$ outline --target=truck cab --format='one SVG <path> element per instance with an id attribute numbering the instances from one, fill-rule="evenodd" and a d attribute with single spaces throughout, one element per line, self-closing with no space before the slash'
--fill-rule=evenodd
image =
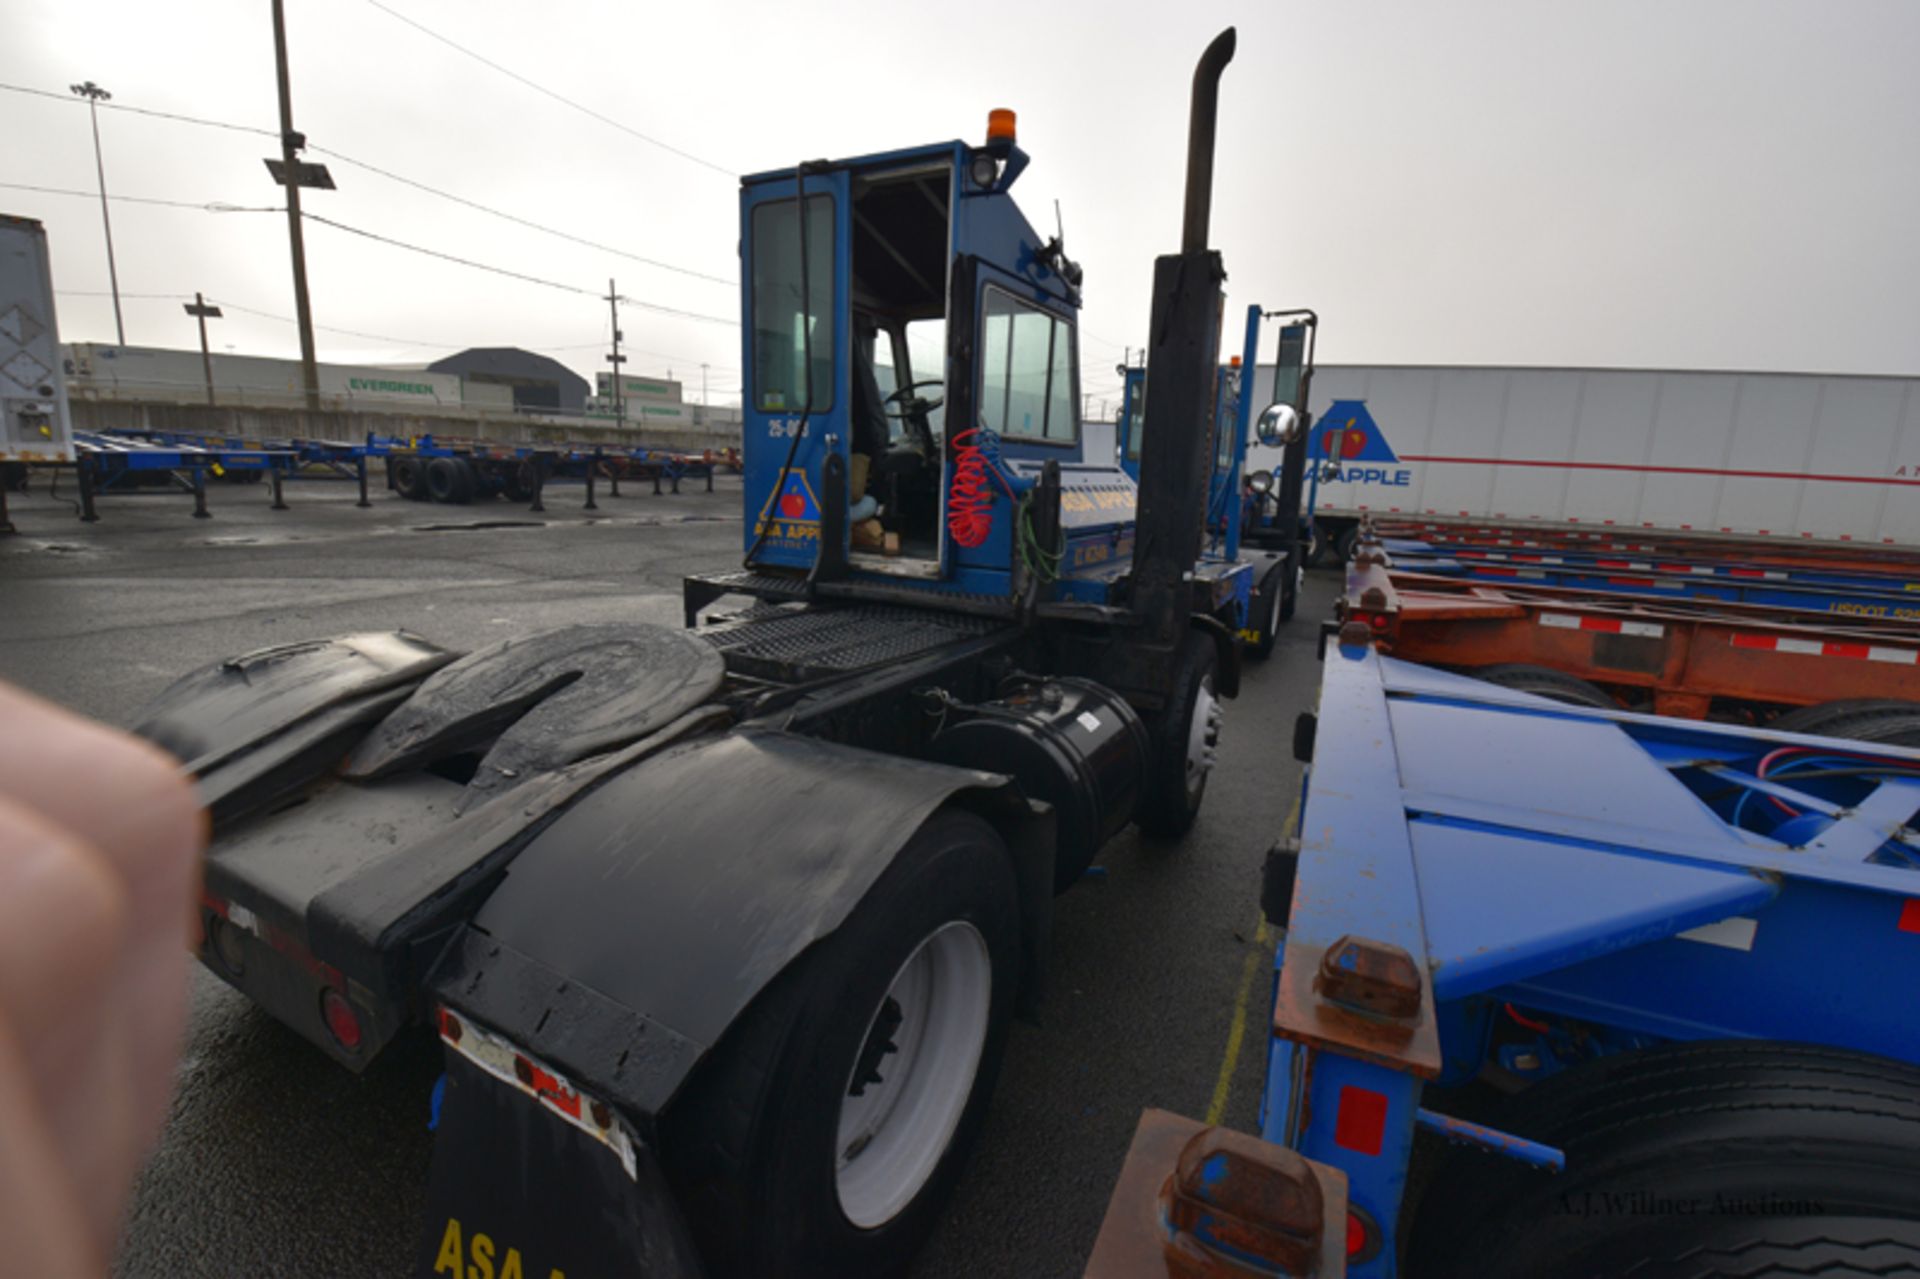
<path id="1" fill-rule="evenodd" d="M 1008 598 L 1017 563 L 1047 576 L 1076 577 L 1119 558 L 1135 506 L 1133 482 L 1109 459 L 1087 460 L 1080 435 L 1077 330 L 1080 273 L 1056 239 L 1042 239 L 1008 194 L 1029 160 L 1014 142 L 1012 113 L 997 113 L 984 147 L 956 141 L 752 175 L 742 181 L 744 365 L 748 370 L 743 449 L 745 484 L 756 513 L 743 534 L 749 568 L 853 579 L 907 579 L 926 590 Z M 1031 494 L 1050 463 L 1059 473 L 1062 534 L 1057 544 L 1032 536 Z"/>

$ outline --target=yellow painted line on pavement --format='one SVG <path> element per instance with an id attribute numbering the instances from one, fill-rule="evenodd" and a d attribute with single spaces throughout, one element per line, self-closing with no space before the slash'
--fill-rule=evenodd
<path id="1" fill-rule="evenodd" d="M 1231 1092 L 1231 1085 L 1246 1034 L 1247 1011 L 1256 973 L 1270 960 L 1271 934 L 1262 913 L 1244 962 L 1224 1055 L 1206 1115 L 1206 1124 L 1213 1125 L 1222 1123 Z M 1297 795 L 1282 828 L 1290 834 L 1296 827 L 1299 815 L 1299 800 Z"/>

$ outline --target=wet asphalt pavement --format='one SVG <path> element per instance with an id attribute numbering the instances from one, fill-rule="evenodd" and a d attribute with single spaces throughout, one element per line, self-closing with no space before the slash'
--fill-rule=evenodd
<path id="1" fill-rule="evenodd" d="M 737 566 L 741 531 L 738 479 L 722 476 L 715 491 L 658 496 L 637 485 L 583 513 L 580 489 L 552 488 L 544 517 L 501 502 L 465 508 L 417 505 L 377 492 L 373 510 L 356 510 L 350 485 L 318 482 L 289 485 L 290 512 L 269 512 L 263 487 L 214 485 L 212 520 L 196 521 L 183 495 L 102 498 L 102 523 L 85 526 L 43 485 L 11 502 L 18 535 L 0 538 L 0 677 L 118 725 L 179 674 L 227 655 L 311 636 L 400 627 L 463 650 L 559 624 L 630 619 L 678 626 L 680 576 Z M 1298 792 L 1290 726 L 1318 693 L 1313 621 L 1331 604 L 1334 580 L 1310 577 L 1304 606 L 1269 663 L 1250 664 L 1241 697 L 1229 705 L 1219 762 L 1198 827 L 1180 846 L 1155 845 L 1126 832 L 1107 848 L 1095 873 L 1057 902 L 1050 993 L 1040 1025 L 1016 1024 L 985 1134 L 954 1202 L 914 1272 L 923 1279 L 1077 1275 L 1084 1265 L 1139 1111 L 1155 1106 L 1202 1118 L 1217 1098 L 1234 1010 L 1255 956 L 1246 1041 L 1226 1080 L 1224 1122 L 1249 1130 L 1255 1123 L 1262 1065 L 1266 947 L 1256 944 L 1260 860 Z M 133 1203 L 118 1270 L 124 1275 L 402 1276 L 410 1272 L 432 1144 L 425 1122 L 439 1051 L 426 1039 L 394 1045 L 363 1077 L 351 1076 L 198 968 L 171 1121 Z"/>

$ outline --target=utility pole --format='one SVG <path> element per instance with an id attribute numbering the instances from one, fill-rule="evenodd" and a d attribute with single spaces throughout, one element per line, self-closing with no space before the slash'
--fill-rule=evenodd
<path id="1" fill-rule="evenodd" d="M 96 166 L 107 253 L 118 344 L 125 347 L 125 337 L 108 208 L 108 198 L 105 188 L 104 169 L 97 118 L 97 106 L 100 101 L 111 101 L 111 93 L 89 80 L 69 87 L 73 93 L 88 100 L 96 158 Z"/>
<path id="2" fill-rule="evenodd" d="M 302 371 L 307 409 L 316 412 L 320 407 L 316 355 L 305 261 L 300 188 L 334 189 L 334 184 L 325 166 L 299 160 L 297 153 L 305 147 L 305 137 L 293 129 L 288 59 L 283 0 L 273 0 L 272 11 L 275 44 L 282 150 L 281 159 L 265 161 L 270 171 L 286 193 L 297 319 L 302 353 Z"/>
<path id="3" fill-rule="evenodd" d="M 621 366 L 625 361 L 618 348 L 623 336 L 620 329 L 617 308 L 618 296 L 614 280 L 609 278 L 609 293 L 606 299 L 609 303 L 612 323 L 612 351 L 607 361 L 612 365 L 611 379 L 613 391 L 616 425 L 623 426 L 625 421 L 622 391 L 622 375 Z"/>
<path id="4" fill-rule="evenodd" d="M 185 312 L 197 318 L 206 387 L 207 403 L 210 408 L 215 407 L 215 392 L 206 321 L 210 318 L 221 318 L 223 313 L 219 307 L 207 304 L 202 294 L 197 291 L 194 304 L 184 306 Z"/>

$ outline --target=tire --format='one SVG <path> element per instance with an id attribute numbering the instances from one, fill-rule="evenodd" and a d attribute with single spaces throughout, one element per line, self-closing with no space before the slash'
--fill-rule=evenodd
<path id="1" fill-rule="evenodd" d="M 1321 568 L 1330 565 L 1332 555 L 1334 534 L 1317 522 L 1313 526 L 1311 536 L 1305 546 L 1305 565 L 1310 568 Z"/>
<path id="2" fill-rule="evenodd" d="M 1571 675 L 1550 668 L 1521 664 L 1509 664 L 1488 667 L 1472 672 L 1478 679 L 1504 687 L 1542 696 L 1571 705 L 1617 710 L 1621 709 L 1620 703 L 1596 685 Z"/>
<path id="3" fill-rule="evenodd" d="M 1009 854 L 997 831 L 973 813 L 946 809 L 921 827 L 843 925 L 778 976 L 731 1027 L 663 1116 L 662 1155 L 710 1274 L 771 1279 L 901 1273 L 929 1236 L 979 1134 L 1004 1049 L 1020 964 L 1019 896 Z M 973 999 L 957 994 L 944 1005 L 902 997 L 907 1021 L 891 1032 L 899 1044 L 878 1058 L 879 1084 L 864 1087 L 857 1104 L 851 1089 L 856 1067 L 871 1058 L 878 1019 L 904 966 L 932 945 L 943 956 L 950 995 L 961 973 L 973 972 Z M 836 1168 L 847 1123 L 886 1098 L 879 1087 L 909 1085 L 918 1078 L 958 1109 L 945 1142 L 914 1142 L 897 1105 L 844 1172 Z M 889 1063 L 965 1068 L 967 1036 L 951 1051 L 903 1055 L 937 1042 L 937 1033 L 910 1041 L 903 1033 L 929 1005 L 958 1013 L 979 1006 L 978 1057 L 970 1079 L 938 1074 L 891 1075 Z M 978 1022 L 963 1016 L 921 1023 L 921 1027 Z"/>
<path id="4" fill-rule="evenodd" d="M 1214 691 L 1219 661 L 1217 650 L 1210 636 L 1197 630 L 1188 633 L 1180 653 L 1173 703 L 1153 719 L 1153 751 L 1145 786 L 1133 820 L 1145 833 L 1174 840 L 1188 833 L 1200 809 L 1218 740 L 1220 704 Z"/>
<path id="5" fill-rule="evenodd" d="M 1890 699 L 1864 699 L 1829 702 L 1784 712 L 1767 725 L 1770 729 L 1857 740 L 1885 745 L 1920 747 L 1920 704 Z"/>
<path id="6" fill-rule="evenodd" d="M 1275 648 L 1279 626 L 1289 614 L 1286 606 L 1288 566 L 1283 562 L 1268 574 L 1251 601 L 1253 613 L 1259 621 L 1258 638 L 1246 647 L 1248 657 L 1261 661 L 1269 660 Z"/>
<path id="7" fill-rule="evenodd" d="M 530 502 L 534 492 L 536 476 L 533 471 L 533 464 L 529 462 L 522 462 L 505 470 L 502 490 L 503 496 L 508 500 L 515 503 Z"/>
<path id="8" fill-rule="evenodd" d="M 1590 1062 L 1508 1101 L 1489 1123 L 1565 1150 L 1568 1169 L 1557 1177 L 1478 1150 L 1450 1148 L 1414 1218 L 1408 1272 L 1420 1276 L 1526 1279 L 1541 1275 L 1685 1279 L 1705 1275 L 1776 1276 L 1910 1273 L 1895 1264 L 1920 1265 L 1920 1069 L 1835 1049 L 1759 1041 L 1724 1041 L 1651 1049 Z"/>
<path id="9" fill-rule="evenodd" d="M 429 462 L 426 469 L 426 483 L 429 496 L 435 502 L 464 505 L 473 502 L 475 484 L 473 472 L 463 459 L 436 457 Z"/>
<path id="10" fill-rule="evenodd" d="M 410 456 L 391 456 L 389 460 L 390 475 L 394 490 L 403 498 L 416 501 L 427 500 L 429 496 L 427 481 L 427 468 L 419 458 Z"/>
<path id="11" fill-rule="evenodd" d="M 1281 605 L 1279 617 L 1282 622 L 1291 621 L 1296 614 L 1300 591 L 1303 585 L 1304 570 L 1296 565 L 1300 549 L 1296 547 L 1281 570 L 1284 575 Z"/>

